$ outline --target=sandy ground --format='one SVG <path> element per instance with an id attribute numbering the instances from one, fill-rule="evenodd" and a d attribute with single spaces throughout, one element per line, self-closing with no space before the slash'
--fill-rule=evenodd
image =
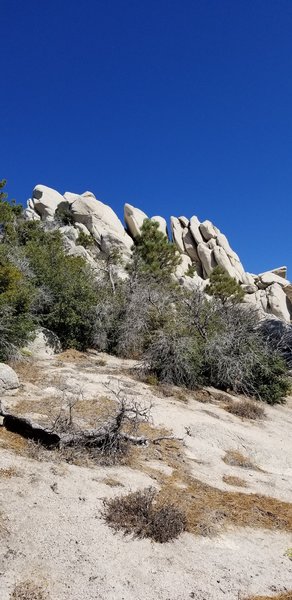
<path id="1" fill-rule="evenodd" d="M 0 477 L 0 512 L 7 531 L 0 532 L 0 600 L 9 600 L 15 584 L 25 580 L 39 581 L 48 592 L 50 600 L 157 600 L 186 600 L 191 597 L 200 600 L 240 600 L 252 594 L 272 594 L 292 587 L 292 563 L 284 552 L 292 546 L 292 536 L 285 532 L 254 529 L 229 528 L 215 537 L 203 537 L 185 533 L 175 541 L 163 545 L 114 533 L 104 522 L 101 515 L 103 499 L 152 485 L 157 485 L 157 481 L 142 470 L 119 466 L 90 468 L 28 458 L 9 449 L 0 434 L 0 471 L 12 467 L 16 473 L 10 477 Z M 193 477 L 223 490 L 231 488 L 221 480 L 224 475 L 235 475 L 246 481 L 247 487 L 239 490 L 247 494 L 256 492 L 292 503 L 292 447 L 291 436 L 292 414 L 291 400 L 284 406 L 266 408 L 267 418 L 261 422 L 247 422 L 224 411 L 219 404 L 197 402 L 191 394 L 186 403 L 171 396 L 159 398 L 152 387 L 134 380 L 127 371 L 133 362 L 100 355 L 69 362 L 55 358 L 36 362 L 21 377 L 23 386 L 16 394 L 2 399 L 5 407 L 40 420 L 45 417 L 40 402 L 61 395 L 60 389 L 81 390 L 88 410 L 88 402 L 100 397 L 111 397 L 111 390 L 122 389 L 141 403 L 151 403 L 154 426 L 170 428 L 179 437 L 184 437 L 185 451 Z M 249 456 L 261 470 L 257 471 L 228 466 L 221 460 L 228 449 L 238 450 Z M 150 460 L 152 472 L 170 468 L 161 461 Z M 109 476 L 123 485 L 112 488 L 104 482 Z M 107 364 L 100 364 L 101 357 Z"/>

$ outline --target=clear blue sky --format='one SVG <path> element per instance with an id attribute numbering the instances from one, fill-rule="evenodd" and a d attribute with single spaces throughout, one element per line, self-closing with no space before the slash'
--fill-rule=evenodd
<path id="1" fill-rule="evenodd" d="M 258 272 L 287 263 L 292 277 L 291 231 L 292 227 L 292 0 L 66 0 L 1 0 L 1 87 L 0 106 L 1 122 L 0 177 L 7 177 L 9 194 L 24 203 L 35 184 L 42 183 L 62 191 L 93 191 L 98 198 L 111 205 L 121 217 L 124 202 L 132 203 L 150 214 L 198 216 L 201 220 L 211 219 L 227 236 L 249 272 Z"/>

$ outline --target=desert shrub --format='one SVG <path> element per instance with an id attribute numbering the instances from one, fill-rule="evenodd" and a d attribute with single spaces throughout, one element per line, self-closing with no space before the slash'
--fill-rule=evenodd
<path id="1" fill-rule="evenodd" d="M 288 369 L 292 369 L 292 325 L 283 322 L 277 319 L 271 318 L 266 318 L 261 322 L 260 326 L 260 330 L 263 336 L 266 340 L 269 346 L 272 351 L 276 351 L 283 359 L 287 365 Z"/>
<path id="2" fill-rule="evenodd" d="M 87 235 L 84 231 L 80 231 L 76 242 L 76 245 L 80 245 L 84 247 L 85 248 L 89 248 L 93 246 L 94 244 L 94 240 L 92 236 L 88 234 Z"/>
<path id="3" fill-rule="evenodd" d="M 159 330 L 153 337 L 152 341 L 144 354 L 142 368 L 158 378 L 159 381 L 164 383 L 193 388 L 200 384 L 201 374 L 202 357 L 199 345 L 196 338 L 170 331 L 164 330 Z"/>
<path id="4" fill-rule="evenodd" d="M 60 223 L 60 224 L 65 226 L 68 225 L 74 225 L 74 217 L 72 212 L 70 203 L 64 201 L 59 204 L 55 212 L 55 220 Z"/>
<path id="5" fill-rule="evenodd" d="M 108 525 L 116 530 L 123 530 L 125 534 L 132 534 L 139 538 L 149 538 L 156 542 L 165 543 L 178 537 L 186 529 L 186 518 L 183 512 L 178 508 L 171 504 L 160 507 L 155 505 L 155 501 L 157 493 L 152 487 L 147 489 L 111 499 L 104 500 L 104 510 L 103 515 Z"/>
<path id="6" fill-rule="evenodd" d="M 257 312 L 240 305 L 225 306 L 217 315 L 217 324 L 212 333 L 206 340 L 205 349 L 205 374 L 206 382 L 219 388 L 226 390 L 230 389 L 250 396 L 254 396 L 271 404 L 282 401 L 289 389 L 289 382 L 287 376 L 287 368 L 279 355 L 269 347 L 259 328 L 259 320 Z"/>
<path id="7" fill-rule="evenodd" d="M 264 418 L 265 412 L 263 406 L 258 402 L 253 401 L 247 398 L 246 399 L 242 399 L 234 401 L 230 399 L 224 407 L 226 411 L 234 415 L 251 420 L 255 420 Z"/>

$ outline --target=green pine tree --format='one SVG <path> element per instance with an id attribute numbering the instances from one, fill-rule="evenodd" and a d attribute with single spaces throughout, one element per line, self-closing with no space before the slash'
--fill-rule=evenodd
<path id="1" fill-rule="evenodd" d="M 170 280 L 171 276 L 175 272 L 176 268 L 181 262 L 181 258 L 174 243 L 169 242 L 164 233 L 160 231 L 158 223 L 149 219 L 145 219 L 141 228 L 141 232 L 135 241 L 133 248 L 133 257 L 130 269 L 134 274 L 150 276 L 158 280 Z"/>
<path id="2" fill-rule="evenodd" d="M 224 303 L 230 301 L 233 303 L 238 303 L 243 301 L 244 296 L 244 292 L 239 283 L 226 272 L 221 266 L 215 267 L 210 276 L 210 283 L 205 287 L 205 292 L 210 295 L 220 299 Z"/>

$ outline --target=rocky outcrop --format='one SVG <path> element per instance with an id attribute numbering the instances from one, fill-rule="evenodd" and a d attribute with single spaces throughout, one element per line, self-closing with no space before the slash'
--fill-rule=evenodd
<path id="1" fill-rule="evenodd" d="M 132 237 L 135 239 L 140 233 L 140 230 L 143 224 L 144 220 L 149 217 L 141 210 L 132 206 L 132 205 L 126 203 L 124 207 L 124 217 L 127 229 Z"/>
<path id="2" fill-rule="evenodd" d="M 197 216 L 192 216 L 189 220 L 186 216 L 170 217 L 172 239 L 181 255 L 181 263 L 176 270 L 176 278 L 184 285 L 190 289 L 197 287 L 204 288 L 214 268 L 220 266 L 241 285 L 245 293 L 245 302 L 249 303 L 266 313 L 271 314 L 289 323 L 292 315 L 292 285 L 286 278 L 287 267 L 281 267 L 256 275 L 246 272 L 237 254 L 231 247 L 227 238 L 210 220 L 200 221 Z M 100 259 L 104 255 L 109 255 L 113 249 L 118 249 L 125 264 L 130 259 L 133 242 L 140 233 L 144 220 L 148 218 L 145 212 L 127 203 L 124 208 L 125 227 L 111 207 L 96 199 L 95 195 L 89 191 L 79 194 L 66 191 L 63 196 L 56 191 L 43 185 L 37 185 L 24 211 L 25 218 L 32 220 L 53 221 L 57 207 L 63 204 L 72 216 L 72 225 L 59 228 L 63 235 L 66 251 L 71 255 L 84 257 L 98 271 L 98 265 L 90 250 L 78 245 L 79 232 L 93 237 L 95 244 L 95 254 L 100 251 Z M 167 223 L 162 216 L 154 216 L 150 219 L 157 223 L 161 232 L 168 238 Z M 193 279 L 188 275 L 190 266 L 195 272 Z"/>
<path id="3" fill-rule="evenodd" d="M 16 373 L 11 367 L 4 363 L 0 363 L 0 393 L 4 393 L 5 392 L 14 390 L 18 388 L 20 384 L 19 381 L 18 377 Z"/>
<path id="4" fill-rule="evenodd" d="M 33 191 L 32 198 L 29 207 L 35 211 L 41 218 L 48 220 L 53 220 L 54 218 L 55 212 L 59 205 L 59 204 L 64 202 L 64 197 L 53 189 L 43 185 L 37 185 Z"/>

